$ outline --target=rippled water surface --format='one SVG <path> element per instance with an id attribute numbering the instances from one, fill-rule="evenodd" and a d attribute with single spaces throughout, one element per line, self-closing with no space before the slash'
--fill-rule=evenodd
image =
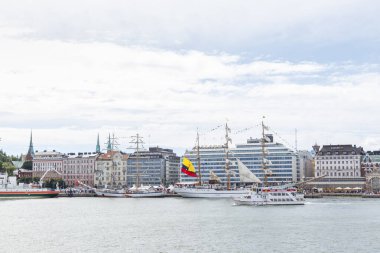
<path id="1" fill-rule="evenodd" d="M 20 200 L 0 200 L 0 216 L 2 221 L 0 227 L 1 241 L 0 252 L 346 252 L 380 252 L 380 199 L 342 198 L 329 198 L 308 200 L 305 206 L 259 207 L 233 206 L 231 200 L 186 199 L 178 198 L 150 199 L 67 198 L 58 198 L 54 199 Z"/>

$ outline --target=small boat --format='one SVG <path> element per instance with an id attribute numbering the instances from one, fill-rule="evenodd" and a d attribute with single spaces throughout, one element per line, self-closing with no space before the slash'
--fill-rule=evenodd
<path id="1" fill-rule="evenodd" d="M 103 197 L 120 198 L 124 198 L 126 193 L 127 192 L 123 189 L 112 189 L 104 188 L 102 189 L 95 189 L 95 195 L 99 197 Z"/>
<path id="2" fill-rule="evenodd" d="M 127 197 L 136 198 L 150 198 L 165 197 L 166 193 L 164 188 L 149 186 L 142 186 L 138 188 L 137 189 L 134 185 L 133 187 L 129 189 L 129 190 L 126 194 Z"/>
<path id="3" fill-rule="evenodd" d="M 46 188 L 36 188 L 31 184 L 25 184 L 23 183 L 17 184 L 17 179 L 13 176 L 9 177 L 6 173 L 4 174 L 0 174 L 0 198 L 13 199 L 19 199 L 42 198 L 50 198 L 57 197 L 60 191 Z"/>
<path id="4" fill-rule="evenodd" d="M 304 205 L 305 201 L 304 200 L 304 194 L 298 193 L 296 189 L 294 188 L 285 189 L 273 187 L 263 187 L 251 192 L 250 193 L 239 198 L 235 198 L 234 201 L 235 205 L 249 205 L 254 206 L 275 205 Z"/>

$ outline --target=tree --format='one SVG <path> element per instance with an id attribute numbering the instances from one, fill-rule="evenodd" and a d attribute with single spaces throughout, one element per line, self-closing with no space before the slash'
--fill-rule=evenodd
<path id="1" fill-rule="evenodd" d="M 2 165 L 3 170 L 5 170 L 6 171 L 8 175 L 12 175 L 14 170 L 17 168 L 10 162 L 3 162 Z"/>
<path id="2" fill-rule="evenodd" d="M 33 168 L 33 162 L 31 161 L 25 161 L 22 166 L 21 168 L 28 170 L 32 170 Z"/>

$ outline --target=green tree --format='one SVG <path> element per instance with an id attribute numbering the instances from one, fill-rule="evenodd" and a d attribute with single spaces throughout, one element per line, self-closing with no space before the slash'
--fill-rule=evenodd
<path id="1" fill-rule="evenodd" d="M 16 169 L 14 165 L 10 162 L 6 162 L 2 163 L 2 166 L 3 170 L 7 172 L 9 174 L 7 175 L 12 175 L 14 170 Z"/>
<path id="2" fill-rule="evenodd" d="M 31 161 L 25 161 L 22 166 L 22 168 L 28 170 L 32 170 L 33 168 L 33 162 Z"/>

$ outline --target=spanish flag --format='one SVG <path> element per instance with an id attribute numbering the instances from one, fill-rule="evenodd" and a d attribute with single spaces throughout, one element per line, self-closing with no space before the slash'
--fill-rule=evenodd
<path id="1" fill-rule="evenodd" d="M 195 171 L 195 169 L 193 165 L 190 160 L 185 157 L 184 156 L 182 163 L 181 171 L 189 176 L 193 177 L 197 177 L 197 175 Z"/>

